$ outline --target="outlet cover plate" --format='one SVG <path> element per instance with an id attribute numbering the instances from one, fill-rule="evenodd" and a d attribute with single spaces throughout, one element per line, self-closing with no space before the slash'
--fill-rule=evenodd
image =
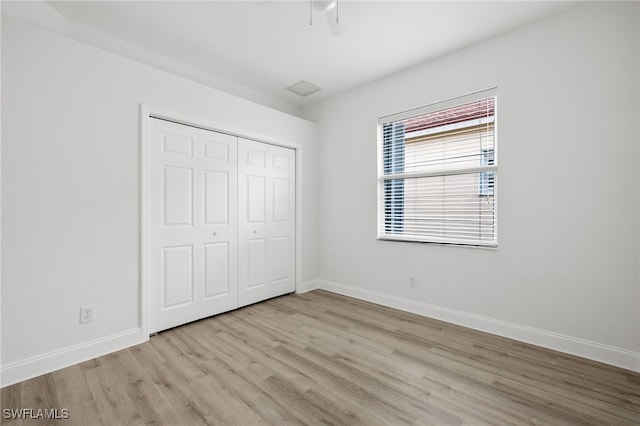
<path id="1" fill-rule="evenodd" d="M 94 321 L 95 306 L 93 305 L 88 305 L 80 308 L 80 324 L 88 323 Z"/>

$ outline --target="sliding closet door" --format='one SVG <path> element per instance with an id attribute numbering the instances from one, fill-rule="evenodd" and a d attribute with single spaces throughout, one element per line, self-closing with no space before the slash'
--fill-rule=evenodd
<path id="1" fill-rule="evenodd" d="M 149 168 L 149 214 L 149 310 L 150 332 L 155 332 L 229 310 L 237 307 L 237 137 L 177 124 L 159 119 L 150 119 Z"/>
<path id="2" fill-rule="evenodd" d="M 238 145 L 238 209 L 239 213 L 238 236 L 239 249 L 238 298 L 240 307 L 262 300 L 295 291 L 295 154 L 294 150 L 239 138 Z"/>

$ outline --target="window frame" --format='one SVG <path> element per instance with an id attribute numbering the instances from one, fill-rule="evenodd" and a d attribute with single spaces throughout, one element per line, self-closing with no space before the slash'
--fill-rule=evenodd
<path id="1" fill-rule="evenodd" d="M 498 210 L 497 206 L 498 182 L 498 120 L 497 87 L 470 94 L 389 115 L 378 118 L 377 136 L 377 240 L 388 241 L 415 242 L 469 247 L 498 248 Z M 456 240 L 445 238 L 435 238 L 431 236 L 401 235 L 390 234 L 385 231 L 385 221 L 387 217 L 385 213 L 385 183 L 393 180 L 465 174 L 477 173 L 487 177 L 487 173 L 493 173 L 493 190 L 491 194 L 494 198 L 494 239 L 489 241 L 475 240 Z M 478 165 L 478 167 L 466 167 L 458 170 L 452 169 L 436 172 L 410 172 L 385 175 L 383 125 L 460 106 L 471 103 L 488 99 L 494 97 L 493 135 L 494 139 L 493 154 L 493 165 Z M 478 196 L 487 197 L 480 194 L 480 187 L 478 187 Z"/>

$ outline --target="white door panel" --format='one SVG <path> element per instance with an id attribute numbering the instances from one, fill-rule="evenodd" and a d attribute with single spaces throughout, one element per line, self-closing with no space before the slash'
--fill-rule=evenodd
<path id="1" fill-rule="evenodd" d="M 204 197 L 203 201 L 204 213 L 204 225 L 224 225 L 228 224 L 229 218 L 229 176 L 227 172 L 223 172 L 211 170 L 203 170 Z"/>
<path id="2" fill-rule="evenodd" d="M 204 299 L 226 295 L 230 293 L 229 284 L 229 278 L 230 274 L 229 265 L 231 256 L 235 256 L 235 253 L 229 253 L 229 242 L 220 242 L 218 243 L 210 243 L 204 245 Z"/>
<path id="3" fill-rule="evenodd" d="M 272 193 L 273 199 L 273 222 L 288 222 L 289 220 L 290 209 L 289 190 L 290 180 L 285 178 L 279 178 L 275 177 L 272 179 L 273 189 Z"/>
<path id="4" fill-rule="evenodd" d="M 180 167 L 164 166 L 162 172 L 162 185 L 163 227 L 178 226 L 193 226 L 193 180 L 192 175 L 193 169 L 186 167 Z"/>
<path id="5" fill-rule="evenodd" d="M 239 219 L 238 230 L 239 251 L 238 258 L 240 266 L 238 278 L 238 300 L 241 307 L 255 302 L 295 291 L 295 150 L 238 138 L 238 171 L 239 175 L 238 198 Z"/>
<path id="6" fill-rule="evenodd" d="M 266 157 L 267 157 L 267 153 L 264 146 L 260 145 L 266 145 L 254 141 L 250 141 L 253 145 L 247 146 L 246 155 L 246 165 L 255 169 L 266 169 L 267 162 Z"/>
<path id="7" fill-rule="evenodd" d="M 207 159 L 215 160 L 219 160 L 226 164 L 229 160 L 229 153 L 230 147 L 228 143 L 222 142 L 218 142 L 214 140 L 208 139 L 203 140 L 203 149 L 204 147 L 203 157 Z M 231 148 L 235 150 L 235 146 Z"/>
<path id="8" fill-rule="evenodd" d="M 162 308 L 168 308 L 193 302 L 193 287 L 193 246 L 187 244 L 186 246 L 166 247 L 162 248 Z"/>
<path id="9" fill-rule="evenodd" d="M 246 222 L 252 224 L 263 224 L 266 220 L 266 201 L 267 191 L 266 176 L 254 175 L 248 175 L 246 177 L 246 214 Z"/>
<path id="10" fill-rule="evenodd" d="M 276 169 L 280 169 L 285 171 L 285 174 L 290 168 L 290 157 L 287 155 L 281 155 L 274 153 L 272 157 L 273 159 L 273 168 Z"/>
<path id="11" fill-rule="evenodd" d="M 290 247 L 291 245 L 290 236 L 274 236 L 272 239 L 273 249 L 272 247 L 273 254 L 273 280 L 277 282 L 293 278 L 289 275 L 292 269 Z"/>
<path id="12" fill-rule="evenodd" d="M 185 156 L 192 157 L 193 149 L 193 143 L 194 139 L 190 135 L 178 134 L 173 134 L 169 132 L 165 132 L 162 136 L 162 152 L 166 154 L 176 154 Z"/>
<path id="13" fill-rule="evenodd" d="M 246 287 L 248 288 L 252 288 L 265 285 L 266 275 L 266 266 L 265 262 L 266 258 L 265 238 L 257 238 L 255 239 L 246 239 L 246 251 L 247 259 L 243 266 L 246 267 L 247 280 Z"/>
<path id="14" fill-rule="evenodd" d="M 150 119 L 149 168 L 148 184 L 149 198 L 149 327 L 151 333 L 226 311 L 237 307 L 237 137 L 186 126 L 158 119 Z"/>

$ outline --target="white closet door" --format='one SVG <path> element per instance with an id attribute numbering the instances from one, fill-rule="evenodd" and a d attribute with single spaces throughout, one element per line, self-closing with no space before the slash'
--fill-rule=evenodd
<path id="1" fill-rule="evenodd" d="M 295 150 L 238 138 L 238 207 L 239 213 L 238 236 L 239 251 L 238 296 L 239 306 L 244 306 L 255 302 L 295 291 Z"/>
<path id="2" fill-rule="evenodd" d="M 182 125 L 158 119 L 151 119 L 149 151 L 149 224 L 149 316 L 150 332 L 155 332 L 229 310 L 237 307 L 237 137 Z"/>

